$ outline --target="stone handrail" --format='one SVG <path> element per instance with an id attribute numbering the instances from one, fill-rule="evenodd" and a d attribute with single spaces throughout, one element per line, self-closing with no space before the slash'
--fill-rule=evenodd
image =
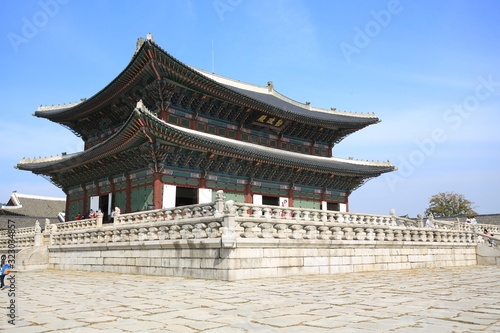
<path id="1" fill-rule="evenodd" d="M 14 248 L 20 248 L 31 247 L 35 245 L 35 234 L 32 235 L 14 236 L 14 243 L 13 241 Z M 7 249 L 9 245 L 9 237 L 0 237 L 0 249 Z"/>
<path id="2" fill-rule="evenodd" d="M 16 228 L 14 230 L 16 236 L 21 236 L 34 235 L 35 233 L 35 228 L 33 225 L 32 227 Z M 8 230 L 3 230 L 1 231 L 0 232 L 0 238 L 3 237 L 7 237 L 8 235 Z"/>
<path id="3" fill-rule="evenodd" d="M 294 220 L 300 222 L 319 221 L 337 223 L 365 224 L 380 225 L 386 225 L 408 227 L 417 227 L 417 222 L 413 220 L 395 216 L 368 214 L 363 214 L 347 212 L 327 211 L 316 209 L 310 209 L 291 207 L 281 207 L 261 205 L 241 203 L 233 203 L 233 209 L 237 217 L 244 217 L 265 218 L 271 220 Z"/>
<path id="4" fill-rule="evenodd" d="M 483 231 L 486 229 L 491 232 L 495 234 L 500 234 L 500 225 L 479 224 L 473 224 L 465 223 L 472 226 L 475 226 L 475 228 L 480 230 Z"/>
<path id="5" fill-rule="evenodd" d="M 158 221 L 142 222 L 134 224 L 130 223 L 117 225 L 109 225 L 98 228 L 83 230 L 75 230 L 55 232 L 50 235 L 50 245 L 65 245 L 84 244 L 115 243 L 141 241 L 163 240 L 221 238 L 222 218 L 213 216 L 199 217 L 188 219 L 183 219 L 163 221 Z"/>
<path id="6" fill-rule="evenodd" d="M 476 223 L 456 222 L 455 223 L 456 229 L 459 230 L 474 230 L 478 232 L 483 233 L 484 229 L 486 229 L 490 232 L 496 234 L 500 234 L 500 225 L 480 224 Z M 454 223 L 452 222 L 447 222 L 450 223 Z"/>
<path id="7" fill-rule="evenodd" d="M 168 221 L 172 220 L 176 221 L 186 219 L 213 216 L 217 214 L 215 207 L 215 202 L 210 203 L 189 205 L 179 207 L 151 210 L 134 213 L 120 214 L 114 217 L 114 225 L 130 224 L 145 223 L 159 221 Z"/>
<path id="8" fill-rule="evenodd" d="M 234 231 L 236 237 L 247 238 L 303 239 L 313 239 L 340 241 L 373 241 L 424 242 L 449 242 L 470 243 L 475 242 L 474 233 L 454 230 L 425 228 L 403 227 L 385 225 L 319 222 L 312 222 L 298 224 L 291 221 L 270 220 L 265 222 L 243 221 L 237 222 Z"/>
<path id="9" fill-rule="evenodd" d="M 84 219 L 72 221 L 64 222 L 53 224 L 52 225 L 56 227 L 56 229 L 60 231 L 73 230 L 88 229 L 97 227 L 97 218 L 93 218 L 91 219 Z"/>

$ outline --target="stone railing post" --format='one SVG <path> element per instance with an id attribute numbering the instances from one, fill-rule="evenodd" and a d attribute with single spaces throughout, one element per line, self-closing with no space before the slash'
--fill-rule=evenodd
<path id="1" fill-rule="evenodd" d="M 233 214 L 228 214 L 223 217 L 223 218 L 221 230 L 221 234 L 222 248 L 236 248 L 236 233 L 235 231 L 237 223 L 235 221 L 235 215 Z"/>
<path id="2" fill-rule="evenodd" d="M 45 220 L 44 230 L 44 234 L 50 234 L 51 228 L 51 224 L 49 219 L 47 217 Z"/>
<path id="3" fill-rule="evenodd" d="M 216 193 L 215 204 L 214 208 L 215 210 L 214 216 L 217 217 L 222 217 L 224 214 L 224 195 L 222 190 L 218 190 Z"/>
<path id="4" fill-rule="evenodd" d="M 49 219 L 47 217 L 45 220 L 45 227 L 43 233 L 43 238 L 42 240 L 44 245 L 51 245 L 51 238 L 52 224 L 51 224 Z"/>
<path id="5" fill-rule="evenodd" d="M 419 228 L 423 228 L 424 226 L 424 218 L 423 220 L 422 215 L 418 214 L 417 215 L 417 225 Z"/>
<path id="6" fill-rule="evenodd" d="M 96 224 L 97 228 L 103 227 L 102 226 L 103 220 L 103 216 L 104 214 L 100 211 L 98 211 L 97 216 L 97 220 L 96 218 L 97 226 Z"/>
<path id="7" fill-rule="evenodd" d="M 35 227 L 34 245 L 34 246 L 38 246 L 42 245 L 42 237 L 40 224 L 38 220 L 36 220 Z"/>

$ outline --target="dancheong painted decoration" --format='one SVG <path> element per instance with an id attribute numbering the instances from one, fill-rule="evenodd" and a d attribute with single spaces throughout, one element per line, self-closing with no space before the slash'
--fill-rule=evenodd
<path id="1" fill-rule="evenodd" d="M 145 39 L 139 38 L 135 52 L 129 64 L 113 81 L 92 97 L 73 104 L 39 108 L 35 115 L 63 125 L 85 141 L 84 151 L 55 157 L 21 160 L 17 168 L 46 176 L 56 185 L 63 189 L 67 196 L 66 218 L 71 221 L 79 214 L 100 209 L 108 221 L 113 207 L 119 207 L 123 213 L 208 202 L 212 201 L 217 190 L 223 189 L 227 200 L 249 203 L 347 211 L 349 194 L 369 179 L 396 168 L 389 162 L 368 162 L 332 157 L 332 148 L 349 134 L 380 121 L 374 114 L 361 114 L 322 109 L 294 101 L 278 93 L 270 82 L 265 86 L 256 86 L 206 72 L 184 64 L 159 47 L 150 35 Z"/>

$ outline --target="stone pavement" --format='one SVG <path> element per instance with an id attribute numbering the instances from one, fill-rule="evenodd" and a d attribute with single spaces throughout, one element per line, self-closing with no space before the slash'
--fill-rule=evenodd
<path id="1" fill-rule="evenodd" d="M 305 332 L 407 332 L 500 332 L 500 268 L 493 266 L 468 267 L 340 274 L 335 275 L 261 279 L 230 282 L 181 278 L 51 270 L 15 273 L 15 296 L 9 297 L 9 289 L 0 290 L 0 302 L 7 307 L 12 298 L 15 303 L 15 326 L 8 323 L 9 318 L 3 314 L 0 318 L 0 329 L 9 332 L 197 332 Z"/>

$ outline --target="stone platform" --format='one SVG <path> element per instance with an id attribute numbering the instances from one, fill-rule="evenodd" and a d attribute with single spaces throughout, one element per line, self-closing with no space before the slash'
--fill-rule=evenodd
<path id="1" fill-rule="evenodd" d="M 11 332 L 207 332 L 334 332 L 338 333 L 377 332 L 411 333 L 416 332 L 500 332 L 500 268 L 496 266 L 468 266 L 460 267 L 387 271 L 260 279 L 231 282 L 226 281 L 81 271 L 64 271 L 50 270 L 15 273 L 15 298 L 9 297 L 9 289 L 0 290 L 0 303 L 7 304 L 14 298 L 16 306 L 16 326 L 9 325 L 6 316 L 0 317 L 0 330 Z"/>

